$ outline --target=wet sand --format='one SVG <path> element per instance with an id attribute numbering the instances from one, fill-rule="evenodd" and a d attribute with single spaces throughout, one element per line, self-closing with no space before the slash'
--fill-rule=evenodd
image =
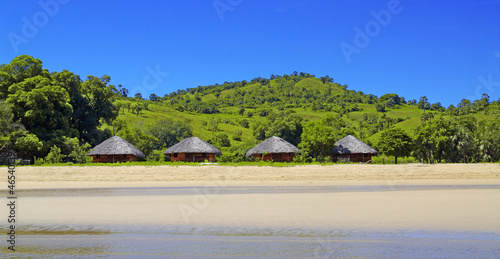
<path id="1" fill-rule="evenodd" d="M 241 194 L 219 194 L 217 189 L 192 189 L 192 194 L 180 195 L 95 196 L 49 197 L 23 197 L 19 199 L 20 209 L 18 215 L 21 223 L 31 225 L 54 226 L 66 225 L 72 226 L 153 225 L 205 227 L 209 226 L 221 227 L 282 228 L 286 229 L 301 228 L 396 230 L 459 231 L 487 232 L 500 233 L 500 189 L 419 190 L 371 192 L 342 192 L 308 193 L 307 189 L 297 193 L 263 193 Z"/>

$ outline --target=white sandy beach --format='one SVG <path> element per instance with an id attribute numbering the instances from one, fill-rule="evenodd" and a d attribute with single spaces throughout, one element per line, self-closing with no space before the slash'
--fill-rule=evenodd
<path id="1" fill-rule="evenodd" d="M 163 166 L 153 167 L 21 167 L 16 169 L 18 190 L 39 189 L 145 187 L 192 187 L 190 193 L 181 195 L 81 196 L 31 196 L 19 198 L 19 217 L 23 224 L 34 225 L 134 225 L 150 225 L 252 227 L 355 229 L 434 230 L 488 232 L 500 233 L 500 188 L 472 188 L 478 185 L 500 185 L 500 164 L 476 164 L 471 165 L 354 165 L 275 167 L 184 166 L 176 167 Z M 340 186 L 344 185 L 389 186 L 421 185 L 436 186 L 432 189 L 406 190 L 390 189 L 382 191 L 270 193 L 218 193 L 224 188 L 230 186 L 266 186 L 270 187 L 291 186 Z M 459 189 L 450 189 L 446 186 L 465 186 Z"/>
<path id="2" fill-rule="evenodd" d="M 233 186 L 269 186 L 282 185 L 289 186 L 293 185 L 306 186 L 329 185 L 458 185 L 485 184 L 500 184 L 500 164 L 449 164 L 427 165 L 418 164 L 402 165 L 374 165 L 351 164 L 347 165 L 332 165 L 328 166 L 314 165 L 287 167 L 269 167 L 245 166 L 237 167 L 210 165 L 206 166 L 138 166 L 60 167 L 16 167 L 17 188 L 23 189 L 44 188 L 95 188 L 118 187 L 165 187 L 188 186 L 216 186 L 222 183 Z M 7 189 L 5 184 L 0 189 Z"/>

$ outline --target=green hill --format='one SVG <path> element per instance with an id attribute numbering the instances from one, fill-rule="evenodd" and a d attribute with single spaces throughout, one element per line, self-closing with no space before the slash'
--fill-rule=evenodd
<path id="1" fill-rule="evenodd" d="M 431 104 L 414 100 L 408 101 L 396 94 L 389 94 L 379 97 L 361 92 L 347 89 L 347 86 L 336 83 L 330 77 L 317 77 L 304 73 L 280 76 L 273 76 L 269 79 L 257 78 L 250 81 L 230 82 L 176 91 L 163 97 L 150 96 L 151 101 L 140 98 L 121 98 L 117 101 L 139 106 L 140 103 L 147 104 L 147 109 L 140 111 L 138 115 L 136 110 L 123 110 L 117 118 L 127 122 L 129 126 L 146 130 L 160 119 L 170 119 L 181 122 L 186 121 L 192 126 L 194 135 L 210 141 L 228 153 L 234 152 L 239 148 L 243 151 L 267 137 L 258 134 L 260 128 L 265 126 L 275 114 L 286 113 L 300 120 L 303 126 L 309 121 L 319 121 L 329 115 L 341 119 L 344 124 L 341 129 L 376 147 L 382 132 L 390 128 L 400 128 L 413 137 L 415 129 L 422 123 L 421 118 L 424 112 L 422 108 L 426 106 L 426 114 L 449 119 L 459 116 L 474 116 L 478 121 L 487 120 L 497 120 L 500 113 L 498 102 L 493 102 L 483 107 L 472 104 L 468 107 L 446 109 L 439 104 Z M 222 146 L 214 139 L 219 135 L 226 134 L 231 147 Z M 278 130 L 275 134 L 280 135 Z"/>
<path id="2" fill-rule="evenodd" d="M 386 148 L 396 145 L 397 141 L 389 145 L 379 145 L 380 141 L 392 136 L 408 135 L 414 145 L 405 146 L 413 152 L 413 156 L 429 161 L 498 161 L 500 157 L 500 100 L 492 101 L 485 93 L 480 100 L 471 101 L 464 99 L 456 106 L 442 107 L 440 103 L 429 104 L 425 96 L 418 100 L 408 100 L 394 93 L 388 93 L 380 97 L 354 90 L 336 82 L 329 76 L 319 77 L 306 73 L 293 72 L 289 75 L 272 75 L 268 78 L 259 77 L 254 79 L 181 89 L 161 97 L 153 93 L 146 98 L 136 93 L 134 97 L 127 97 L 129 91 L 120 85 L 116 87 L 109 84 L 110 76 L 95 77 L 90 75 L 84 80 L 69 71 L 51 72 L 42 68 L 42 61 L 23 54 L 7 64 L 0 65 L 0 148 L 10 146 L 24 158 L 43 157 L 52 162 L 58 162 L 64 158 L 79 162 L 85 161 L 88 147 L 94 146 L 114 135 L 119 135 L 138 147 L 152 160 L 163 160 L 162 151 L 186 137 L 193 135 L 208 141 L 223 151 L 222 161 L 246 161 L 244 154 L 251 147 L 271 136 L 279 136 L 302 149 L 301 161 L 328 158 L 328 153 L 338 139 L 350 134 L 355 136 L 383 152 L 398 154 Z"/>

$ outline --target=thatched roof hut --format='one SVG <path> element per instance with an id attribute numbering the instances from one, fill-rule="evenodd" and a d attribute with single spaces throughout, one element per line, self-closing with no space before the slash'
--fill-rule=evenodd
<path id="1" fill-rule="evenodd" d="M 274 136 L 267 139 L 248 151 L 247 150 L 246 157 L 254 157 L 254 159 L 271 160 L 278 162 L 288 162 L 293 161 L 293 157 L 295 156 L 295 153 L 300 153 L 300 151 L 297 147 L 283 139 L 279 137 Z M 263 157 L 261 155 L 265 153 L 267 154 Z"/>
<path id="2" fill-rule="evenodd" d="M 87 154 L 89 156 L 93 156 L 93 162 L 118 162 L 135 161 L 146 158 L 145 157 L 144 153 L 133 145 L 124 139 L 118 136 L 113 136 L 96 146 L 92 151 Z"/>
<path id="3" fill-rule="evenodd" d="M 171 161 L 202 162 L 206 160 L 213 162 L 215 162 L 215 155 L 222 155 L 221 151 L 212 145 L 201 139 L 197 137 L 190 137 L 185 139 L 165 150 L 164 155 L 170 156 Z"/>
<path id="4" fill-rule="evenodd" d="M 335 143 L 336 147 L 332 151 L 333 157 L 332 157 L 334 161 L 340 160 L 344 160 L 356 162 L 371 162 L 371 155 L 378 155 L 378 151 L 374 149 L 362 141 L 351 135 L 349 135 Z"/>

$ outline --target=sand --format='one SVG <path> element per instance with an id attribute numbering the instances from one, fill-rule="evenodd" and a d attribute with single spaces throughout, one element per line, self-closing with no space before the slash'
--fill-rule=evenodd
<path id="1" fill-rule="evenodd" d="M 19 216 L 23 224 L 48 226 L 55 225 L 77 226 L 110 225 L 164 225 L 188 227 L 232 227 L 277 228 L 292 229 L 297 228 L 410 230 L 491 232 L 500 234 L 500 164 L 409 165 L 354 165 L 275 167 L 180 166 L 176 167 L 163 166 L 147 167 L 140 166 L 122 167 L 16 167 L 17 189 L 43 189 L 129 187 L 192 187 L 192 193 L 181 195 L 90 196 L 21 197 Z M 339 185 L 372 185 L 395 186 L 423 185 L 436 187 L 431 189 L 390 189 L 383 191 L 374 191 L 274 193 L 250 193 L 218 194 L 219 190 L 228 186 L 333 186 Z M 491 187 L 477 189 L 477 185 L 490 185 Z M 451 186 L 463 186 L 459 189 L 447 188 Z"/>
<path id="2" fill-rule="evenodd" d="M 333 165 L 329 166 L 313 165 L 289 167 L 268 167 L 246 166 L 236 167 L 211 165 L 199 166 L 134 166 L 126 167 L 122 166 L 78 167 L 16 167 L 17 188 L 69 188 L 144 187 L 204 186 L 209 185 L 217 186 L 221 181 L 232 186 L 251 186 L 284 185 L 288 186 L 341 185 L 443 185 L 500 184 L 500 164 L 449 164 L 427 165 L 420 164 L 400 165 L 376 165 L 351 164 L 347 165 Z M 0 190 L 6 189 L 6 185 L 0 186 Z"/>

